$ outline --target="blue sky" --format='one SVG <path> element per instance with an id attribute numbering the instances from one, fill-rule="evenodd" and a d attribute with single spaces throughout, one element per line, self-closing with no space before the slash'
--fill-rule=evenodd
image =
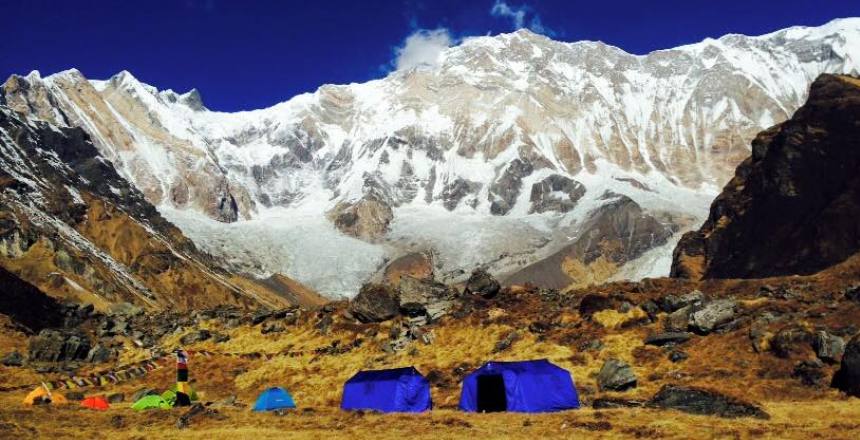
<path id="1" fill-rule="evenodd" d="M 728 33 L 761 34 L 793 25 L 820 25 L 835 18 L 860 15 L 860 0 L 710 1 L 680 0 L 587 0 L 477 0 L 256 1 L 248 0 L 98 1 L 0 0 L 4 36 L 0 41 L 0 77 L 39 69 L 44 75 L 76 66 L 89 78 L 103 79 L 125 68 L 143 81 L 162 89 L 169 88 L 182 92 L 194 87 L 200 90 L 207 107 L 228 111 L 266 107 L 327 83 L 359 82 L 381 77 L 396 67 L 420 62 L 425 50 L 455 43 L 465 36 L 497 34 L 525 26 L 559 40 L 600 40 L 637 54 L 694 42 Z"/>

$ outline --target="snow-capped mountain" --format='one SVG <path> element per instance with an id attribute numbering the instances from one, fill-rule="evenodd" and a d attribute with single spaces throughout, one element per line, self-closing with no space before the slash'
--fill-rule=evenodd
<path id="1" fill-rule="evenodd" d="M 456 280 L 459 270 L 482 264 L 524 282 L 546 278 L 548 260 L 556 287 L 600 277 L 668 274 L 672 247 L 679 234 L 704 220 L 710 201 L 749 152 L 749 142 L 758 131 L 787 119 L 805 100 L 809 84 L 820 74 L 860 72 L 860 20 L 852 17 L 814 28 L 796 27 L 757 37 L 733 35 L 637 57 L 600 42 L 563 43 L 523 30 L 509 34 L 471 38 L 443 52 L 436 65 L 394 72 L 382 79 L 361 84 L 329 85 L 266 109 L 226 114 L 206 109 L 197 90 L 183 94 L 151 88 L 124 71 L 105 81 L 88 80 L 75 69 L 42 78 L 37 72 L 7 80 L 0 101 L 12 109 L 63 126 L 78 126 L 90 133 L 98 150 L 164 214 L 204 249 L 247 271 L 263 274 L 284 272 L 330 295 L 350 295 L 389 260 L 415 250 L 433 250 L 437 271 Z"/>

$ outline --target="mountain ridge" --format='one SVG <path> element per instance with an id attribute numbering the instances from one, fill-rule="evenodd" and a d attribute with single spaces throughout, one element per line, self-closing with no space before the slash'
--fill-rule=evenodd
<path id="1" fill-rule="evenodd" d="M 434 68 L 395 72 L 384 78 L 360 84 L 328 85 L 265 109 L 230 113 L 208 111 L 198 94 L 160 91 L 123 72 L 105 81 L 89 81 L 76 70 L 46 77 L 13 77 L 4 84 L 4 98 L 13 109 L 88 129 L 101 152 L 155 205 L 208 252 L 225 257 L 242 252 L 247 258 L 233 260 L 241 269 L 265 276 L 281 271 L 334 296 L 354 294 L 359 284 L 382 270 L 386 261 L 411 252 L 435 250 L 444 274 L 479 265 L 508 274 L 555 253 L 587 231 L 583 229 L 616 194 L 629 197 L 649 216 L 674 220 L 665 227 L 684 231 L 705 218 L 709 201 L 749 152 L 748 141 L 759 131 L 789 117 L 803 102 L 809 84 L 820 73 L 851 73 L 860 69 L 860 19 L 843 19 L 815 28 L 791 28 L 756 37 L 732 35 L 638 56 L 601 43 L 561 43 L 526 31 L 470 39 L 445 51 Z M 329 264 L 303 268 L 300 259 L 326 260 L 329 256 L 286 228 L 285 219 L 301 221 L 316 234 L 362 255 L 329 259 Z M 438 223 L 449 223 L 453 233 L 476 240 L 470 250 L 427 233 Z M 282 244 L 263 253 L 239 241 L 248 228 Z M 327 279 L 311 273 L 333 265 L 349 268 L 342 280 Z M 546 186 L 553 181 L 568 189 L 581 185 L 585 192 L 573 203 L 569 193 Z M 472 215 L 488 221 L 478 235 L 470 227 Z M 499 242 L 514 229 L 523 239 Z M 639 255 L 632 252 L 617 263 L 624 265 Z M 661 266 L 650 273 L 654 276 L 670 269 Z M 220 226 L 207 218 L 236 226 Z"/>

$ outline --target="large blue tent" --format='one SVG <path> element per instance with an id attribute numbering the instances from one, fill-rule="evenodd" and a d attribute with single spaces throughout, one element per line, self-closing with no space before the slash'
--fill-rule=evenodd
<path id="1" fill-rule="evenodd" d="M 552 412 L 579 408 L 579 398 L 571 374 L 566 370 L 551 363 L 547 359 L 513 362 L 489 362 L 465 377 L 463 381 L 461 397 L 459 406 L 461 410 L 469 412 L 489 412 L 502 411 L 525 412 Z"/>
<path id="2" fill-rule="evenodd" d="M 288 409 L 295 408 L 296 406 L 292 397 L 285 389 L 278 387 L 271 387 L 262 392 L 254 404 L 253 411 L 270 411 L 282 409 Z"/>
<path id="3" fill-rule="evenodd" d="M 343 391 L 342 409 L 349 410 L 373 410 L 383 412 L 423 412 L 432 408 L 432 402 L 429 383 L 414 367 L 407 367 L 397 369 L 362 371 L 356 374 L 345 383 Z"/>

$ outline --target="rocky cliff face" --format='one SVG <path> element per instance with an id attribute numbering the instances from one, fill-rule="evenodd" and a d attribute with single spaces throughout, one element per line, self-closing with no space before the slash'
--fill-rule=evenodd
<path id="1" fill-rule="evenodd" d="M 45 121 L 22 115 L 0 104 L 0 265 L 16 276 L 54 297 L 93 304 L 102 309 L 126 302 L 153 309 L 168 308 L 183 309 L 227 303 L 242 306 L 279 306 L 288 302 L 262 286 L 247 288 L 239 287 L 234 281 L 237 276 L 224 270 L 209 256 L 201 252 L 174 226 L 163 218 L 141 193 L 118 174 L 110 163 L 101 156 L 85 131 L 79 128 L 58 127 Z"/>
<path id="2" fill-rule="evenodd" d="M 711 199 L 749 152 L 748 142 L 758 131 L 788 118 L 802 103 L 812 80 L 821 73 L 851 73 L 860 70 L 860 19 L 844 19 L 816 28 L 796 27 L 757 37 L 736 35 L 638 56 L 599 42 L 562 43 L 524 30 L 499 36 L 471 38 L 443 52 L 436 66 L 395 72 L 382 79 L 361 84 L 327 86 L 266 109 L 224 114 L 206 109 L 197 92 L 158 91 L 123 71 L 106 81 L 88 80 L 75 70 L 44 77 L 36 73 L 9 78 L 0 95 L 17 112 L 65 126 L 83 127 L 103 156 L 147 198 L 205 250 L 229 258 L 242 253 L 241 267 L 255 267 L 262 276 L 282 271 L 333 295 L 353 295 L 357 286 L 379 268 L 381 260 L 414 252 L 435 251 L 443 272 L 481 264 L 493 264 L 496 272 L 513 272 L 540 255 L 549 255 L 569 244 L 561 238 L 579 236 L 586 220 L 607 201 L 600 197 L 608 190 L 629 197 L 653 217 L 684 216 L 702 220 Z M 347 246 L 371 250 L 330 262 L 328 249 L 311 244 L 311 240 L 345 243 L 339 233 L 374 244 L 371 248 L 350 241 Z M 281 219 L 315 232 L 288 238 L 280 229 Z M 243 242 L 248 227 L 274 246 L 249 246 Z M 446 233 L 429 237 L 428 231 L 441 222 L 447 225 Z M 311 270 L 298 260 L 328 261 Z M 468 229 L 479 220 L 484 221 L 479 233 Z M 331 267 L 349 267 L 349 273 L 335 272 Z M 668 266 L 655 269 L 652 275 L 668 272 Z M 450 237 L 468 237 L 469 246 Z M 515 228 L 520 237 L 506 239 Z"/>
<path id="3" fill-rule="evenodd" d="M 686 233 L 674 253 L 672 276 L 694 278 L 744 278 L 813 273 L 842 261 L 860 251 L 860 144 L 860 81 L 856 77 L 823 75 L 813 83 L 808 100 L 790 119 L 759 134 L 752 143 L 752 155 L 739 166 L 735 175 L 712 205 L 709 217 L 700 230 Z"/>

